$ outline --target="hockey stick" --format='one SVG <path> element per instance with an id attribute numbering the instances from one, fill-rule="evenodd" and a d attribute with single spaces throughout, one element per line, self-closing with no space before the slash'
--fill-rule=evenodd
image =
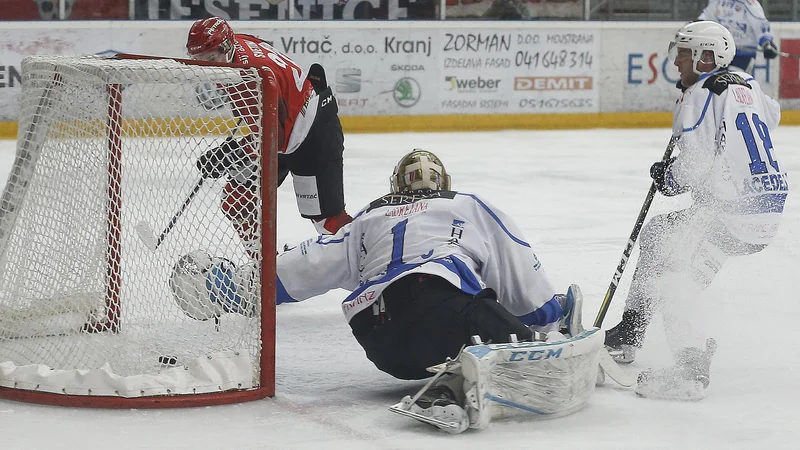
<path id="1" fill-rule="evenodd" d="M 157 238 L 150 224 L 145 221 L 141 221 L 134 227 L 140 239 L 151 251 L 155 251 L 161 244 L 170 232 L 186 209 L 200 190 L 206 179 L 202 175 L 195 184 L 192 190 L 172 217 L 167 225 Z M 230 136 L 232 139 L 236 134 L 238 129 L 243 119 L 240 117 Z"/>
<path id="2" fill-rule="evenodd" d="M 618 364 L 604 347 L 599 350 L 599 365 L 605 374 L 615 382 L 624 387 L 633 387 L 637 381 L 637 375 L 629 373 Z"/>
<path id="3" fill-rule="evenodd" d="M 140 221 L 135 227 L 137 233 L 140 238 L 150 250 L 156 250 L 164 240 L 185 210 L 199 191 L 205 181 L 205 177 L 201 177 L 197 182 L 180 207 L 172 217 L 167 225 L 157 238 L 149 224 L 145 221 Z"/>
<path id="4" fill-rule="evenodd" d="M 612 299 L 619 283 L 642 227 L 657 190 L 655 182 L 652 182 L 649 190 L 638 216 L 623 253 L 604 298 L 594 323 L 594 327 L 600 328 L 610 305 Z M 662 159 L 665 161 L 669 159 L 679 138 L 673 135 L 668 144 Z"/>

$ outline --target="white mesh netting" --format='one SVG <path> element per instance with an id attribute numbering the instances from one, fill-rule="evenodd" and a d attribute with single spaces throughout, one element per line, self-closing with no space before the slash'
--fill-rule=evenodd
<path id="1" fill-rule="evenodd" d="M 256 70 L 190 65 L 171 60 L 122 60 L 111 57 L 83 56 L 75 57 L 29 57 L 24 61 L 17 155 L 0 203 L 0 386 L 66 394 L 125 396 L 205 393 L 256 387 L 259 383 L 260 341 L 260 251 L 258 227 L 250 227 L 252 251 L 247 254 L 236 231 L 219 206 L 226 177 L 197 184 L 200 176 L 195 164 L 198 157 L 233 134 L 238 138 L 248 135 L 250 154 L 261 155 L 261 125 L 263 83 Z M 229 278 L 222 277 L 222 284 L 246 281 L 247 287 L 239 285 L 236 300 L 248 306 L 240 315 L 211 302 L 209 320 L 192 319 L 175 300 L 170 284 L 173 268 L 180 257 L 197 250 L 212 256 L 215 263 L 225 257 Z M 135 230 L 138 223 L 150 226 L 157 237 L 197 185 L 197 192 L 157 249 L 150 248 Z M 253 176 L 248 187 L 254 194 L 232 211 L 250 211 L 249 220 L 260 221 L 262 206 L 259 196 L 260 177 Z M 219 287 L 219 273 L 200 272 L 199 290 L 186 295 L 203 296 L 203 285 Z M 238 123 L 228 103 L 232 97 L 247 108 L 237 107 Z M 260 157 L 247 166 L 260 174 Z M 246 278 L 240 275 L 244 268 L 250 269 Z M 208 305 L 208 296 L 196 302 Z"/>

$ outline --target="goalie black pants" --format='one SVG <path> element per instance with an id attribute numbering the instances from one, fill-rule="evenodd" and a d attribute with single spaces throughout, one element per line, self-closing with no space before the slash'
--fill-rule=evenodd
<path id="1" fill-rule="evenodd" d="M 381 298 L 372 308 L 368 308 L 354 316 L 350 322 L 354 336 L 364 349 L 368 358 L 379 369 L 397 378 L 412 380 L 428 378 L 433 375 L 426 368 L 444 362 L 449 357 L 455 359 L 463 345 L 471 345 L 471 336 L 479 335 L 483 342 L 502 343 L 510 342 L 510 335 L 515 333 L 519 340 L 529 340 L 533 337 L 530 329 L 498 303 L 493 289 L 485 289 L 475 296 L 465 293 L 441 277 L 416 273 L 400 278 L 383 291 Z"/>
<path id="2" fill-rule="evenodd" d="M 344 137 L 338 113 L 338 105 L 329 88 L 319 94 L 319 106 L 313 123 L 305 139 L 293 153 L 278 155 L 278 185 L 282 184 L 289 172 L 298 177 L 313 177 L 316 186 L 315 193 L 318 197 L 319 214 L 310 214 L 301 210 L 302 217 L 309 219 L 318 220 L 329 217 L 333 217 L 344 211 L 345 207 L 343 183 L 343 163 Z M 297 191 L 295 195 L 305 195 Z"/>

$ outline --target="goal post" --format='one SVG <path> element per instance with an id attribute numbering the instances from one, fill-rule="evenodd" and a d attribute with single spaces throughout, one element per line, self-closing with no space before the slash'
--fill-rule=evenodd
<path id="1" fill-rule="evenodd" d="M 140 408 L 196 406 L 236 403 L 275 395 L 275 228 L 277 176 L 278 102 L 276 76 L 268 69 L 135 55 L 81 56 L 30 56 L 22 62 L 22 91 L 16 156 L 0 199 L 0 398 L 65 406 Z M 222 211 L 221 200 L 226 191 L 226 177 L 198 183 L 197 157 L 232 137 L 243 140 L 250 156 L 236 163 L 248 169 L 251 176 L 237 185 L 247 193 L 251 240 L 246 250 L 231 222 L 244 219 Z M 170 224 L 166 237 L 154 249 L 136 230 L 143 223 L 158 231 Z"/>

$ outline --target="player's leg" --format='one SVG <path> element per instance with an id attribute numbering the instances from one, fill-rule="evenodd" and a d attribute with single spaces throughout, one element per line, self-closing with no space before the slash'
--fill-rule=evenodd
<path id="1" fill-rule="evenodd" d="M 227 183 L 223 190 L 221 208 L 226 218 L 230 221 L 238 235 L 245 250 L 251 258 L 256 259 L 260 248 L 258 198 L 257 183 L 239 183 L 231 181 Z"/>
<path id="2" fill-rule="evenodd" d="M 479 335 L 483 341 L 508 342 L 510 334 L 516 334 L 519 340 L 531 339 L 532 333 L 527 327 L 498 303 L 490 290 L 475 296 L 465 293 L 442 278 L 425 274 L 411 274 L 396 281 L 384 291 L 379 301 L 374 306 L 356 315 L 350 322 L 355 337 L 364 348 L 368 358 L 381 370 L 401 379 L 423 379 L 432 376 L 426 369 L 447 359 L 456 357 L 463 345 L 470 345 L 472 335 Z"/>
<path id="3" fill-rule="evenodd" d="M 702 262 L 694 261 L 697 255 L 702 253 L 702 243 L 706 241 L 715 219 L 713 214 L 701 208 L 693 207 L 667 214 L 655 216 L 644 226 L 640 235 L 640 251 L 624 310 L 622 319 L 619 324 L 607 331 L 605 343 L 613 357 L 620 363 L 629 363 L 634 360 L 636 349 L 642 346 L 647 329 L 654 313 L 668 302 L 674 302 L 674 298 L 664 287 L 664 278 L 677 275 L 692 278 L 703 276 Z M 701 290 L 705 288 L 713 277 L 704 280 Z"/>
<path id="4" fill-rule="evenodd" d="M 722 223 L 713 220 L 708 227 L 703 237 L 691 253 L 684 271 L 667 274 L 660 279 L 657 288 L 667 299 L 662 308 L 668 344 L 673 351 L 675 362 L 673 366 L 644 372 L 639 381 L 637 391 L 642 396 L 698 400 L 703 398 L 703 389 L 709 386 L 711 359 L 716 347 L 714 339 L 707 336 L 703 315 L 698 313 L 704 291 L 716 277 L 717 273 L 730 256 L 748 255 L 762 250 L 765 246 L 742 242 L 730 234 Z"/>
<path id="5" fill-rule="evenodd" d="M 335 234 L 338 229 L 353 220 L 345 211 L 343 176 L 343 162 L 344 138 L 338 114 L 338 106 L 329 87 L 319 94 L 320 100 L 315 119 L 305 139 L 289 158 L 298 208 L 302 217 L 311 219 L 320 234 Z"/>
<path id="6" fill-rule="evenodd" d="M 635 359 L 635 348 L 641 348 L 647 328 L 651 320 L 657 302 L 655 298 L 659 295 L 653 287 L 655 282 L 671 263 L 669 252 L 673 244 L 675 231 L 681 229 L 687 213 L 680 211 L 668 214 L 655 216 L 643 227 L 639 239 L 640 252 L 626 301 L 621 321 L 606 332 L 605 344 L 616 361 L 620 363 L 631 363 Z"/>
<path id="7" fill-rule="evenodd" d="M 483 341 L 509 342 L 510 335 L 515 334 L 520 340 L 532 338 L 531 331 L 497 302 L 493 291 L 487 289 L 475 296 L 465 293 L 442 278 L 426 274 L 410 274 L 396 281 L 384 291 L 375 306 L 357 314 L 350 322 L 354 335 L 365 350 L 368 358 L 381 370 L 401 379 L 421 379 L 433 376 L 427 368 L 457 357 L 464 346 L 470 345 L 472 335 L 479 335 Z M 461 375 L 445 375 L 419 395 L 415 400 L 406 399 L 409 403 L 404 410 L 435 421 L 445 421 L 452 425 L 441 428 L 451 432 L 461 432 L 469 426 L 469 418 L 464 407 L 465 397 Z"/>

